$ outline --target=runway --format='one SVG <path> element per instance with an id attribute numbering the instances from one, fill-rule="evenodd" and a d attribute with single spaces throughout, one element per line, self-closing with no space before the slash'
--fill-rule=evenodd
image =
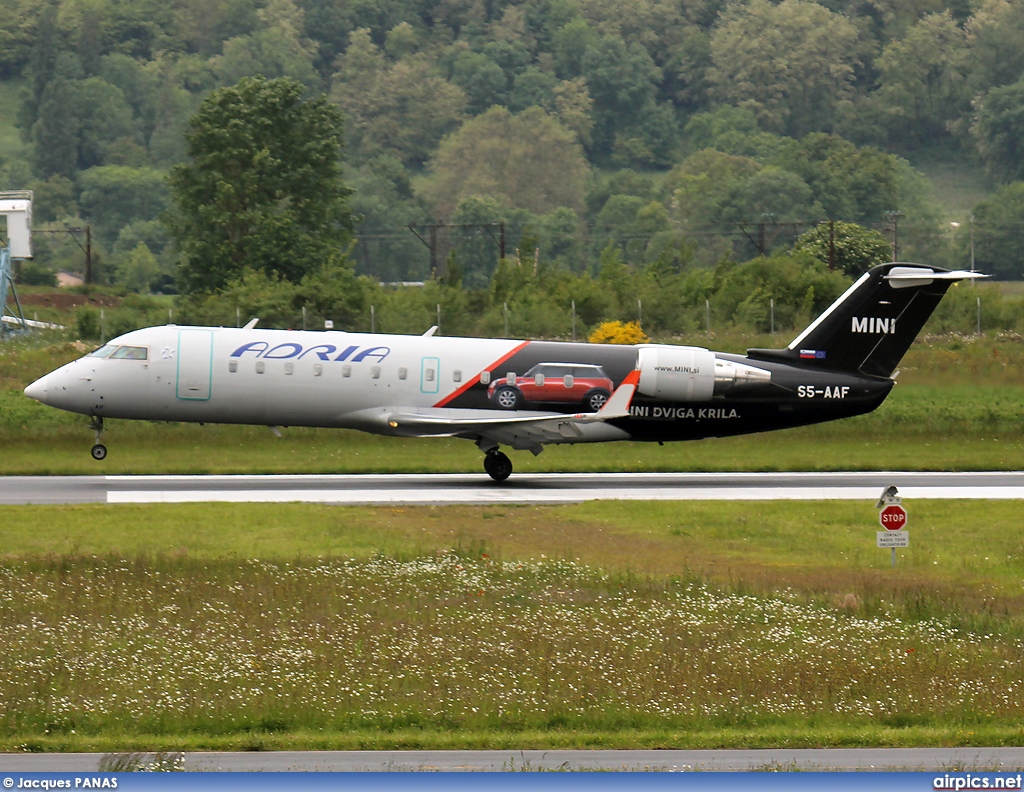
<path id="1" fill-rule="evenodd" d="M 726 750 L 551 750 L 355 751 L 195 752 L 183 754 L 185 771 L 345 772 L 476 771 L 564 770 L 659 771 L 667 772 L 799 770 L 804 771 L 885 771 L 900 770 L 937 772 L 970 771 L 1009 772 L 1024 769 L 1024 747 L 981 748 L 949 748 L 784 749 Z M 97 753 L 72 754 L 0 754 L 0 772 L 96 772 L 104 755 Z"/>
<path id="2" fill-rule="evenodd" d="M 885 486 L 896 485 L 904 498 L 969 499 L 1024 499 L 1024 472 L 967 472 L 961 473 L 884 471 L 880 472 L 782 473 L 679 473 L 519 474 L 499 485 L 483 474 L 115 476 L 0 477 L 0 504 L 151 503 L 224 502 L 304 502 L 342 504 L 551 504 L 600 500 L 875 500 Z"/>

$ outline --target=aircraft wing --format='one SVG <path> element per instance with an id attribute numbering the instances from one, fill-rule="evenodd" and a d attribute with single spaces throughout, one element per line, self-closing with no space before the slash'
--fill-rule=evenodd
<path id="1" fill-rule="evenodd" d="M 509 414 L 502 414 L 494 410 L 427 408 L 405 413 L 397 412 L 388 415 L 388 425 L 399 434 L 410 436 L 478 435 L 490 437 L 518 448 L 538 448 L 545 443 L 580 437 L 582 433 L 580 426 L 629 416 L 629 407 L 639 379 L 639 372 L 633 371 L 624 380 L 598 412 L 569 414 L 561 413 L 517 411 Z"/>

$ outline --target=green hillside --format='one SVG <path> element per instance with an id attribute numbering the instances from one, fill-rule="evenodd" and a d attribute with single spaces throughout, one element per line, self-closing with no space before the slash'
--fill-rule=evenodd
<path id="1" fill-rule="evenodd" d="M 176 203 L 161 181 L 171 167 L 187 160 L 185 133 L 202 100 L 248 76 L 294 80 L 308 101 L 321 96 L 344 117 L 345 179 L 357 228 L 348 262 L 357 272 L 385 282 L 446 278 L 450 265 L 467 290 L 490 288 L 502 250 L 492 229 L 501 225 L 505 256 L 575 273 L 597 272 L 617 249 L 626 268 L 703 268 L 789 250 L 798 235 L 825 220 L 855 223 L 899 244 L 899 256 L 945 266 L 962 262 L 972 213 L 978 266 L 1008 280 L 1024 275 L 1024 165 L 1018 154 L 1024 139 L 1016 112 L 1024 98 L 1024 1 L 897 7 L 787 0 L 781 3 L 641 0 L 626 5 L 602 0 L 382 0 L 339 5 L 325 0 L 215 0 L 200 7 L 179 1 L 157 8 L 141 0 L 78 2 L 18 0 L 0 22 L 0 188 L 36 190 L 35 224 L 92 225 L 95 279 L 134 292 L 196 286 L 177 280 L 181 243 L 163 224 Z M 73 239 L 41 238 L 30 276 L 43 283 L 56 267 L 83 265 Z"/>

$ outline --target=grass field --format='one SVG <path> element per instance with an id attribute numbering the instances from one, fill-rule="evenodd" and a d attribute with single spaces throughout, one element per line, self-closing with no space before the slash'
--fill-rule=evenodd
<path id="1" fill-rule="evenodd" d="M 241 507 L 233 505 L 24 507 L 0 508 L 4 552 L 0 582 L 0 749 L 71 750 L 328 747 L 464 747 L 1018 744 L 1024 733 L 1019 701 L 1024 659 L 1024 543 L 1017 504 L 977 502 L 954 514 L 944 502 L 909 503 L 913 541 L 893 571 L 886 552 L 875 549 L 873 505 L 838 502 L 751 504 L 595 504 L 549 507 L 416 507 L 381 509 L 288 505 Z"/>

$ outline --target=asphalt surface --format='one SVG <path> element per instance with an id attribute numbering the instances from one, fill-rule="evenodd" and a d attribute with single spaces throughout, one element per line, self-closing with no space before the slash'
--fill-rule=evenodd
<path id="1" fill-rule="evenodd" d="M 0 504 L 136 503 L 221 501 L 226 502 L 309 502 L 358 504 L 477 503 L 557 503 L 607 499 L 630 500 L 764 500 L 876 499 L 884 487 L 895 484 L 904 498 L 935 498 L 1024 499 L 1024 472 L 886 472 L 787 473 L 520 474 L 499 485 L 483 474 L 378 475 L 164 476 L 106 476 L 0 477 Z"/>
<path id="2" fill-rule="evenodd" d="M 966 771 L 1010 772 L 1024 769 L 1024 748 L 957 748 L 690 750 L 429 751 L 347 751 L 200 753 L 184 753 L 184 768 L 188 771 L 308 771 L 312 772 L 423 771 L 614 770 L 623 771 L 753 771 L 782 770 L 831 771 L 882 771 L 903 770 L 941 772 Z M 78 754 L 0 754 L 0 773 L 21 772 L 96 772 L 104 754 L 82 753 Z"/>

